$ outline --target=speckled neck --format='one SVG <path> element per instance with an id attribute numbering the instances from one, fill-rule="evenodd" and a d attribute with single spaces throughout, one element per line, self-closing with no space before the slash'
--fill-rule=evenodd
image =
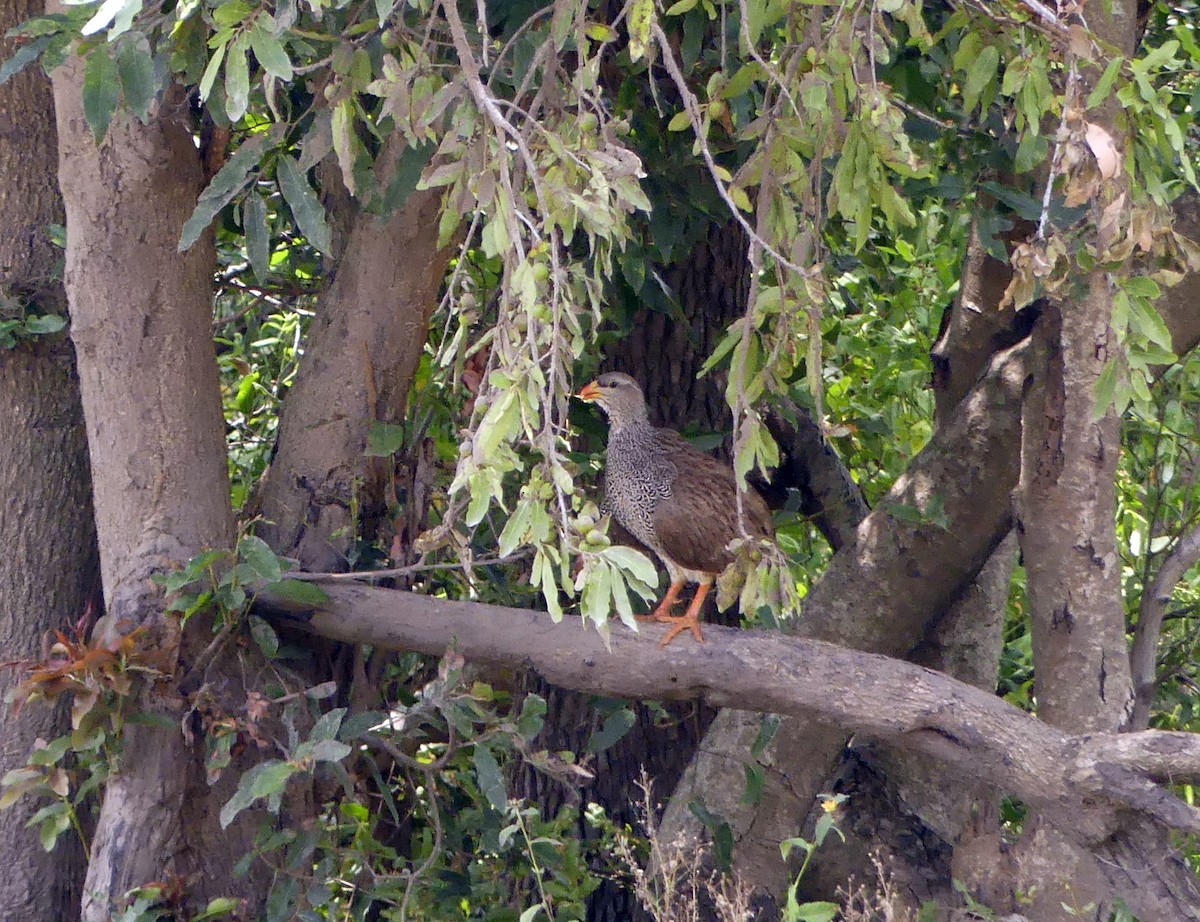
<path id="1" fill-rule="evenodd" d="M 608 414 L 610 426 L 610 433 L 636 429 L 649 426 L 648 414 L 644 400 L 638 394 L 638 399 L 615 401 L 606 408 Z"/>

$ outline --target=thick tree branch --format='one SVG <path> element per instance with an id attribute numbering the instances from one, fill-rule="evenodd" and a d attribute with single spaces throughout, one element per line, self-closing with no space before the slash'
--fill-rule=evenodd
<path id="1" fill-rule="evenodd" d="M 1156 785 L 1165 767 L 1200 774 L 1200 742 L 1188 735 L 1149 733 L 1115 742 L 1104 736 L 1076 738 L 1060 732 L 987 693 L 930 670 L 890 658 L 778 633 L 710 627 L 706 645 L 655 646 L 662 629 L 653 625 L 638 635 L 619 629 L 613 632 L 609 650 L 599 635 L 569 622 L 556 624 L 543 612 L 426 597 L 403 591 L 328 584 L 329 601 L 320 611 L 294 613 L 285 602 L 259 597 L 261 611 L 331 639 L 438 655 L 451 646 L 478 665 L 523 668 L 561 687 L 633 699 L 700 700 L 712 705 L 815 718 L 923 752 L 971 773 L 984 773 L 1010 792 L 1047 813 L 1068 836 L 1090 846 L 1107 839 L 1123 826 L 1123 810 L 1131 807 L 1175 829 L 1200 833 L 1200 813 Z"/>
<path id="2" fill-rule="evenodd" d="M 787 401 L 781 401 L 782 409 L 772 407 L 766 413 L 765 420 L 768 430 L 781 449 L 783 460 L 771 486 L 797 487 L 801 495 L 801 510 L 812 519 L 836 552 L 854 540 L 855 530 L 870 511 L 861 490 L 817 424 L 805 409 Z"/>

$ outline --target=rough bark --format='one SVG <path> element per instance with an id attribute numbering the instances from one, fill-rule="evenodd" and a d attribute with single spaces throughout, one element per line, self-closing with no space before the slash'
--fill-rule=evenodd
<path id="1" fill-rule="evenodd" d="M 947 534 L 957 538 L 940 558 L 927 585 L 930 596 L 919 595 L 910 609 L 903 561 L 913 548 L 904 540 L 876 545 L 895 582 L 875 565 L 865 566 L 857 582 L 854 576 L 856 548 L 839 553 L 816 589 L 840 596 L 846 605 L 836 620 L 850 629 L 843 643 L 856 647 L 859 636 L 869 637 L 875 612 L 896 610 L 897 618 L 882 618 L 874 629 L 889 633 L 897 647 L 916 645 L 924 635 L 923 616 L 942 611 L 957 590 L 954 575 L 969 581 L 981 538 L 986 546 L 1002 537 L 1011 522 L 1009 496 L 1017 480 L 1020 437 L 1015 414 L 1020 402 L 1007 398 L 989 408 L 985 395 L 995 386 L 991 372 L 973 390 L 959 412 L 961 424 L 979 429 L 979 446 L 995 455 L 987 459 L 987 476 L 957 483 L 954 477 L 932 476 L 916 467 L 909 475 L 929 489 L 939 489 L 947 500 L 967 500 L 960 509 L 963 520 L 984 527 L 963 531 L 954 512 Z M 703 831 L 686 806 L 694 796 L 709 797 L 709 807 L 724 816 L 740 837 L 752 833 L 759 846 L 745 853 L 746 841 L 734 854 L 751 879 L 778 892 L 788 875 L 778 858 L 777 841 L 796 832 L 841 749 L 842 734 L 828 735 L 817 725 L 791 727 L 785 720 L 771 752 L 763 753 L 767 769 L 767 791 L 762 801 L 752 808 L 740 803 L 742 765 L 757 734 L 758 721 L 751 715 L 731 713 L 719 715 L 673 798 L 663 821 L 666 834 L 701 835 Z M 1200 274 L 1191 274 L 1165 294 L 1158 307 L 1173 336 L 1177 354 L 1184 355 L 1200 342 L 1200 315 L 1193 309 L 1200 286 Z M 1198 230 L 1185 202 L 1175 208 L 1186 232 Z M 878 609 L 860 602 L 864 594 L 887 603 Z M 1000 426 L 1000 436 L 992 441 L 985 433 L 992 424 Z M 864 525 L 867 529 L 872 520 L 881 521 L 878 509 Z M 996 526 L 990 536 L 984 520 Z"/>
<path id="2" fill-rule="evenodd" d="M 1095 419 L 1096 384 L 1104 367 L 1119 347 L 1111 327 L 1112 287 L 1107 271 L 1095 270 L 1088 276 L 1086 294 L 1068 294 L 1049 300 L 1036 334 L 1047 341 L 1048 362 L 1026 407 L 1018 526 L 1027 574 L 1027 589 L 1032 627 L 1036 696 L 1040 718 L 1056 726 L 1078 730 L 1115 730 L 1131 717 L 1133 692 L 1126 640 L 1120 559 L 1117 551 L 1115 478 L 1120 449 L 1120 418 L 1111 405 Z M 1136 40 L 1136 3 L 1127 0 L 1091 17 L 1090 26 L 1099 39 L 1130 53 Z M 1097 251 L 1103 254 L 1114 241 L 1119 229 L 1102 219 L 1105 208 L 1127 198 L 1123 183 L 1107 183 L 1093 207 Z M 1091 117 L 1123 147 L 1117 125 L 1119 106 L 1114 99 Z M 1102 72 L 1099 64 L 1084 67 L 1084 93 Z"/>
<path id="3" fill-rule="evenodd" d="M 65 333 L 0 351 L 0 479 L 6 494 L 0 508 L 0 642 L 6 659 L 40 659 L 46 633 L 83 617 L 98 588 L 99 577 L 85 434 L 73 353 Z M 55 167 L 57 159 L 53 103 L 48 79 L 33 67 L 0 86 L 0 251 L 0 304 L 41 313 L 62 313 L 66 301 L 57 267 L 60 256 L 46 234 L 45 225 L 63 221 Z M 0 813 L 0 854 L 6 855 L 4 876 L 0 877 L 0 905 L 7 916 L 35 922 L 70 922 L 77 917 L 85 863 L 82 847 L 73 834 L 64 837 L 55 851 L 46 854 L 39 843 L 37 829 L 25 825 L 41 804 L 28 798 Z M 7 694 L 22 675 L 16 669 L 0 669 L 0 776 L 26 763 L 35 739 L 52 740 L 70 729 L 65 700 L 56 707 L 33 705 L 14 718 Z M 8 59 L 16 43 L 2 36 L 12 27 L 43 9 L 40 1 L 18 0 L 0 7 L 0 60 Z"/>
<path id="4" fill-rule="evenodd" d="M 211 344 L 212 237 L 206 235 L 186 254 L 175 251 L 180 232 L 203 183 L 183 93 L 168 91 L 145 126 L 121 114 L 98 145 L 84 119 L 81 101 L 82 63 L 72 59 L 53 76 L 59 140 L 59 172 L 68 225 L 66 276 L 94 482 L 96 517 L 107 611 L 105 633 L 146 624 L 149 641 L 168 664 L 176 651 L 184 668 L 210 639 L 200 618 L 192 619 L 181 650 L 151 575 L 182 563 L 204 548 L 230 546 L 233 536 L 217 370 Z M 85 885 L 83 919 L 106 920 L 129 889 L 176 874 L 186 876 L 200 902 L 217 893 L 261 897 L 259 878 L 233 880 L 230 871 L 246 845 L 250 818 L 225 837 L 216 824 L 217 809 L 229 797 L 232 772 L 211 790 L 204 779 L 201 746 L 189 746 L 178 726 L 187 706 L 170 687 L 147 687 L 140 696 L 140 707 L 166 716 L 171 729 L 130 724 L 123 737 L 123 751 L 106 787 Z M 219 669 L 213 668 L 211 692 L 217 698 Z"/>
<path id="5" fill-rule="evenodd" d="M 928 624 L 979 570 L 1011 526 L 1008 495 L 1017 479 L 1017 459 L 1011 447 L 1019 441 L 1019 409 L 1025 384 L 1027 346 L 1018 346 L 997 357 L 990 373 L 971 392 L 952 424 L 938 433 L 858 530 L 856 542 L 836 555 L 806 601 L 797 632 L 860 649 L 903 656 L 925 635 Z M 738 867 L 755 884 L 778 894 L 788 881 L 788 868 L 779 857 L 778 842 L 799 830 L 847 739 L 842 730 L 805 721 L 783 721 L 771 747 L 762 756 L 767 778 L 761 800 L 755 808 L 741 804 L 742 764 L 757 733 L 758 718 L 733 710 L 719 715 L 670 803 L 663 822 L 666 833 L 699 836 L 702 831 L 685 805 L 698 796 L 733 826 Z M 924 508 L 934 490 L 943 496 L 947 527 L 906 523 L 888 512 L 897 505 Z"/>
<path id="6" fill-rule="evenodd" d="M 1165 827 L 1200 831 L 1200 813 L 1158 785 L 1162 780 L 1200 777 L 1200 741 L 1193 734 L 1160 732 L 1072 737 L 984 692 L 933 671 L 890 658 L 773 632 L 711 627 L 707 644 L 657 648 L 662 629 L 655 625 L 640 632 L 614 631 L 609 649 L 598 635 L 577 625 L 555 625 L 546 613 L 432 598 L 401 591 L 328 584 L 329 601 L 318 610 L 300 609 L 283 599 L 260 598 L 260 611 L 336 640 L 436 654 L 452 646 L 469 661 L 482 666 L 527 668 L 558 686 L 634 699 L 702 700 L 714 707 L 751 707 L 775 713 L 809 717 L 879 738 L 940 760 L 957 773 L 984 774 L 1036 807 L 1070 840 L 1114 864 L 1108 875 L 1128 879 L 1121 895 L 1139 917 L 1193 919 L 1200 913 L 1200 890 L 1193 874 L 1179 861 L 1148 862 L 1145 854 L 1165 855 Z"/>
<path id="7" fill-rule="evenodd" d="M 364 457 L 368 431 L 373 421 L 399 423 L 427 335 L 427 328 L 451 252 L 437 247 L 438 190 L 412 193 L 405 206 L 384 219 L 360 212 L 352 225 L 331 286 L 321 298 L 296 381 L 282 410 L 277 452 L 260 490 L 258 508 L 267 521 L 260 533 L 278 553 L 297 558 L 304 568 L 329 572 L 347 569 L 346 552 L 356 538 L 351 512 L 354 499 L 362 502 L 365 518 L 379 518 L 391 472 L 383 462 Z"/>
<path id="8" fill-rule="evenodd" d="M 813 898 L 834 893 L 877 851 L 883 852 L 896 894 L 914 911 L 928 899 L 950 906 L 953 880 L 962 880 L 966 864 L 954 851 L 976 835 L 996 832 L 995 790 L 973 778 L 948 779 L 939 765 L 917 754 L 879 744 L 854 745 L 843 758 L 843 765 L 827 788 L 848 795 L 845 820 L 846 840 L 823 850 L 802 884 L 802 892 Z M 935 425 L 941 430 L 952 423 L 956 409 L 997 351 L 1008 348 L 1026 336 L 1037 310 L 1001 311 L 999 307 L 1012 274 L 1010 266 L 988 255 L 973 224 L 961 275 L 960 295 L 946 310 L 939 335 L 931 351 L 935 405 Z M 950 601 L 931 629 L 910 654 L 911 661 L 938 670 L 989 692 L 996 686 L 1011 575 L 1016 561 L 1016 540 L 1012 533 L 1000 543 L 974 580 Z M 1006 237 L 1010 242 L 1023 236 L 1029 228 L 1018 225 Z M 976 207 L 994 207 L 985 200 Z"/>
<path id="9" fill-rule="evenodd" d="M 1112 731 L 1127 721 L 1132 705 L 1132 682 L 1129 669 L 1115 530 L 1115 476 L 1119 450 L 1119 420 L 1111 407 L 1100 420 L 1092 421 L 1095 381 L 1114 343 L 1108 323 L 1109 303 L 1106 280 L 1083 302 L 1066 301 L 1049 306 L 1043 323 L 1051 352 L 1044 379 L 1038 384 L 1027 410 L 1019 525 L 1027 575 L 1027 587 L 1033 632 L 1035 687 L 1039 716 L 1056 727 Z"/>
<path id="10" fill-rule="evenodd" d="M 785 402 L 779 407 L 770 407 L 765 416 L 765 423 L 780 449 L 780 466 L 771 484 L 797 489 L 800 495 L 800 510 L 813 521 L 835 552 L 853 542 L 857 528 L 870 511 L 863 494 L 821 429 L 804 408 Z"/>

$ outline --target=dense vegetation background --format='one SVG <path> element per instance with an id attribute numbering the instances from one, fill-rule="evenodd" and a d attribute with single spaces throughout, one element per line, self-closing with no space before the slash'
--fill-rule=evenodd
<path id="1" fill-rule="evenodd" d="M 1198 427 L 1200 47 L 1195 3 L 700 0 L 607 2 L 120 0 L 53 5 L 18 0 L 0 14 L 0 470 L 9 497 L 0 512 L 0 632 L 10 664 L 2 742 L 4 911 L 22 919 L 737 919 L 1200 919 L 1197 714 Z M 636 376 L 656 419 L 726 458 L 775 508 L 779 548 L 748 546 L 719 586 L 726 631 L 658 650 L 656 628 L 628 629 L 663 585 L 650 560 L 622 543 L 595 508 L 605 425 L 571 393 L 608 368 Z"/>

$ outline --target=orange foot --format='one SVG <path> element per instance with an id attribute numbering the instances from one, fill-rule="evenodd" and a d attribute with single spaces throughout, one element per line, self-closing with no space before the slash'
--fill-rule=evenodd
<path id="1" fill-rule="evenodd" d="M 664 648 L 677 636 L 685 630 L 690 630 L 697 641 L 702 644 L 705 642 L 700 625 L 699 614 L 706 596 L 710 588 L 711 583 L 701 583 L 685 614 L 681 616 L 664 615 L 655 617 L 655 620 L 673 624 L 659 643 L 660 648 Z"/>
<path id="2" fill-rule="evenodd" d="M 647 614 L 634 616 L 636 620 L 646 622 L 662 622 L 674 620 L 675 616 L 671 615 L 671 610 L 678 601 L 678 597 L 684 585 L 683 581 L 670 584 L 667 592 L 656 608 L 651 612 Z"/>

